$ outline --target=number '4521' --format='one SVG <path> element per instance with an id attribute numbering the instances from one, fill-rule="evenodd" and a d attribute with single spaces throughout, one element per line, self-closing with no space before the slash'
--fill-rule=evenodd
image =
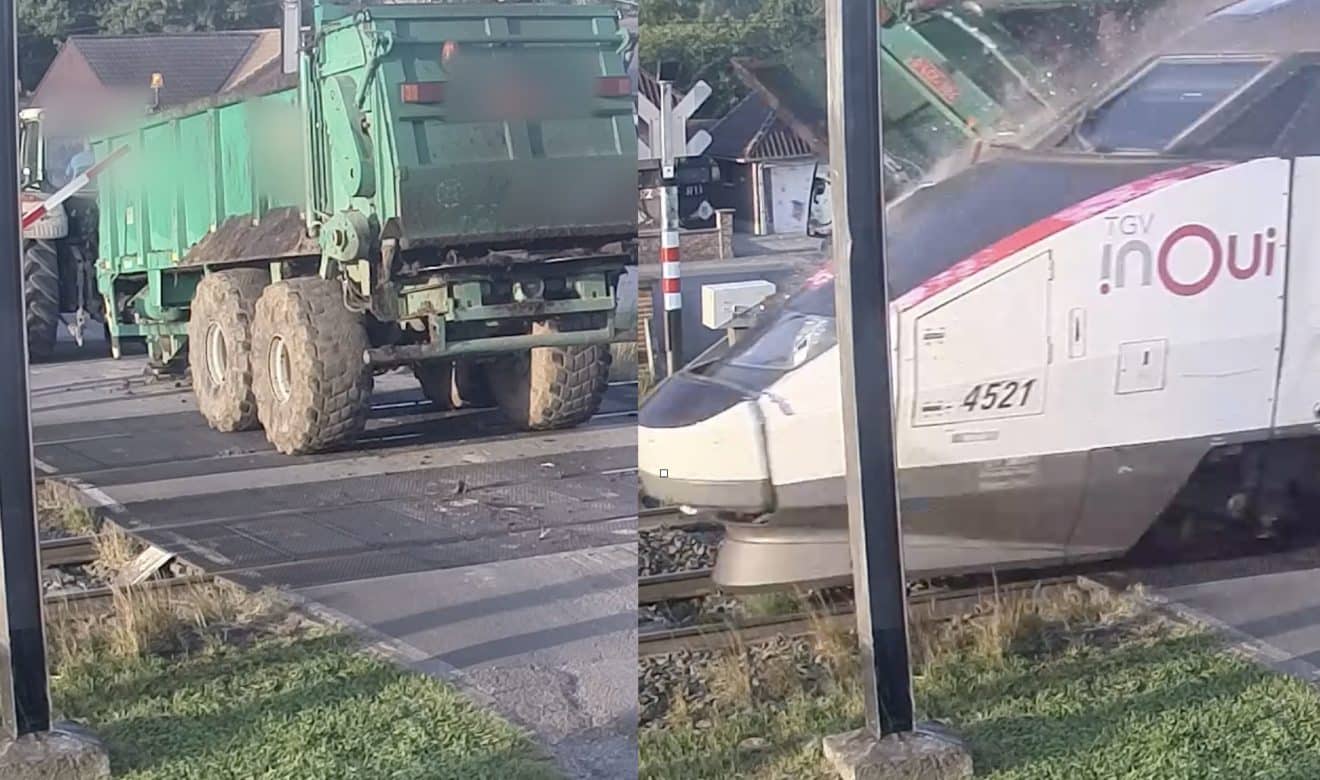
<path id="1" fill-rule="evenodd" d="M 986 411 L 1000 409 L 1010 409 L 1024 407 L 1028 403 L 1036 379 L 1030 379 L 1025 381 L 1007 380 L 982 383 L 973 386 L 963 400 L 961 406 L 968 411 Z"/>

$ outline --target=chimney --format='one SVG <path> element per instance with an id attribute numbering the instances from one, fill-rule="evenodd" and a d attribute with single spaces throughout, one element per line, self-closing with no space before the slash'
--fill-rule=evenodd
<path id="1" fill-rule="evenodd" d="M 300 0 L 282 0 L 283 10 L 283 18 L 281 31 L 282 69 L 285 74 L 292 74 L 298 72 L 298 52 L 301 27 Z"/>

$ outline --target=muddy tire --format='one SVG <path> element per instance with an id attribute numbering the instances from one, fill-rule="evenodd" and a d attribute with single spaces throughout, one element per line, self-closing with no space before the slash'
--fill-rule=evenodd
<path id="1" fill-rule="evenodd" d="M 260 269 L 233 269 L 207 275 L 198 285 L 192 302 L 188 331 L 189 345 L 188 354 L 194 392 L 199 410 L 211 428 L 223 432 L 251 430 L 259 427 L 254 389 L 253 348 L 252 323 L 257 302 L 269 281 L 269 273 Z"/>
<path id="2" fill-rule="evenodd" d="M 54 352 L 60 320 L 60 284 L 58 254 L 55 243 L 43 240 L 26 240 L 23 245 L 23 276 L 26 312 L 26 329 L 29 357 L 34 360 L 49 358 Z"/>
<path id="3" fill-rule="evenodd" d="M 612 359 L 609 380 L 619 382 L 638 381 L 638 346 L 636 342 L 621 342 L 610 345 Z"/>
<path id="4" fill-rule="evenodd" d="M 527 430 L 545 430 L 571 427 L 587 421 L 598 409 L 608 383 L 611 355 L 607 344 L 583 347 L 540 347 L 518 355 L 506 357 L 489 364 L 487 375 L 494 395 L 503 414 L 514 423 Z M 551 332 L 552 326 L 547 323 L 536 323 L 533 333 Z"/>
<path id="5" fill-rule="evenodd" d="M 414 365 L 413 371 L 421 386 L 424 394 L 440 410 L 492 407 L 497 405 L 485 373 L 480 366 L 466 361 L 430 361 Z"/>
<path id="6" fill-rule="evenodd" d="M 301 454 L 319 451 L 352 441 L 365 427 L 373 381 L 371 371 L 362 358 L 369 343 L 362 318 L 345 307 L 340 283 L 316 278 L 298 278 L 269 285 L 257 303 L 254 321 L 254 386 L 258 415 L 270 442 L 283 454 Z"/>
<path id="7" fill-rule="evenodd" d="M 434 404 L 438 410 L 445 411 L 456 408 L 453 365 L 450 361 L 438 360 L 414 364 L 413 372 L 419 383 L 426 398 Z"/>
<path id="8" fill-rule="evenodd" d="M 487 408 L 496 407 L 498 403 L 491 386 L 485 367 L 472 361 L 456 361 L 454 365 L 454 382 L 455 392 L 462 408 Z"/>

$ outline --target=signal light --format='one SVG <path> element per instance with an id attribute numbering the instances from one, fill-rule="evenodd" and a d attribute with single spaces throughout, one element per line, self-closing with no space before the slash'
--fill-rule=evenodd
<path id="1" fill-rule="evenodd" d="M 596 94 L 601 97 L 623 97 L 630 96 L 632 92 L 631 79 L 627 76 L 603 76 L 596 79 Z"/>
<path id="2" fill-rule="evenodd" d="M 439 103 L 444 101 L 445 83 L 440 81 L 414 82 L 401 84 L 401 100 L 406 103 Z"/>

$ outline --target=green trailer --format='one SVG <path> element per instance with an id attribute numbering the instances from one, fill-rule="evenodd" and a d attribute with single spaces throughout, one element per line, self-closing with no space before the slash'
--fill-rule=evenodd
<path id="1" fill-rule="evenodd" d="M 187 364 L 200 410 L 214 429 L 228 432 L 263 426 L 274 447 L 287 454 L 315 451 L 350 442 L 364 428 L 374 375 L 399 367 L 411 368 L 427 396 L 439 406 L 494 405 L 525 429 L 549 429 L 581 424 L 598 408 L 609 375 L 610 343 L 633 339 L 617 311 L 623 271 L 636 262 L 636 149 L 632 92 L 622 56 L 628 38 L 611 8 L 551 3 L 337 5 L 326 2 L 313 8 L 313 23 L 301 38 L 299 71 L 265 94 L 223 97 L 150 116 L 131 129 L 92 142 L 97 160 L 129 148 L 98 180 L 99 238 L 96 283 L 106 302 L 113 351 L 124 337 L 145 338 L 153 365 L 163 370 Z"/>

